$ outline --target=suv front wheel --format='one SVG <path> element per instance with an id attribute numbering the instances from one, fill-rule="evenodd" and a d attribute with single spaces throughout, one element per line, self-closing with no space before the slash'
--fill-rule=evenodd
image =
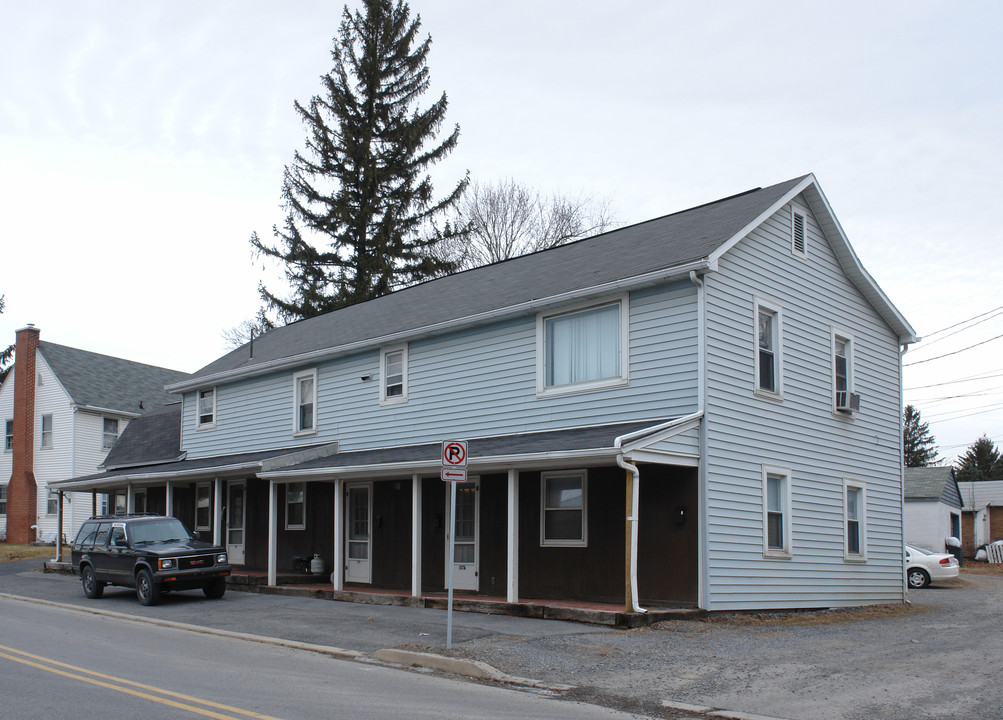
<path id="1" fill-rule="evenodd" d="M 97 580 L 93 568 L 89 565 L 85 565 L 81 570 L 81 580 L 84 593 L 87 598 L 94 599 L 101 598 L 106 584 Z"/>
<path id="2" fill-rule="evenodd" d="M 156 605 L 160 599 L 160 587 L 154 582 L 152 574 L 148 569 L 143 568 L 138 571 L 136 578 L 136 589 L 137 597 L 140 603 L 146 606 Z"/>

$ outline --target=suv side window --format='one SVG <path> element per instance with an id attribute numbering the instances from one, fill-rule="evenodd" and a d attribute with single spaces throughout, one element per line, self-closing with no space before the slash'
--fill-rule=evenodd
<path id="1" fill-rule="evenodd" d="M 90 547 L 93 546 L 98 527 L 97 523 L 86 522 L 81 527 L 74 545 L 78 548 Z"/>
<path id="2" fill-rule="evenodd" d="M 111 523 L 100 523 L 94 541 L 94 545 L 98 547 L 103 547 L 107 544 L 111 528 Z"/>
<path id="3" fill-rule="evenodd" d="M 112 528 L 109 546 L 117 547 L 123 547 L 127 546 L 125 528 L 121 525 L 116 525 Z"/>

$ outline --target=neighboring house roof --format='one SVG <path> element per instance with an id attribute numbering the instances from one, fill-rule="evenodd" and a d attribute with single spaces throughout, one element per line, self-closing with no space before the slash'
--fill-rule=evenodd
<path id="1" fill-rule="evenodd" d="M 932 500 L 941 502 L 951 507 L 962 509 L 962 497 L 950 466 L 940 467 L 905 467 L 905 483 L 904 496 L 905 500 L 924 501 Z"/>
<path id="2" fill-rule="evenodd" d="M 181 448 L 181 402 L 174 403 L 150 412 L 131 421 L 109 452 L 102 465 L 106 469 L 163 463 L 180 459 L 183 455 Z"/>
<path id="3" fill-rule="evenodd" d="M 177 401 L 177 397 L 165 391 L 164 387 L 190 377 L 186 373 L 77 349 L 40 340 L 38 350 L 54 373 L 74 404 L 78 407 L 136 415 Z"/>
<path id="4" fill-rule="evenodd" d="M 859 263 L 812 174 L 765 188 L 760 188 L 694 208 L 554 248 L 454 274 L 272 330 L 202 368 L 186 380 L 171 386 L 172 391 L 182 391 L 217 382 L 266 372 L 421 336 L 446 332 L 496 319 L 512 317 L 565 301 L 580 300 L 639 287 L 714 269 L 719 257 L 790 200 L 803 193 L 848 276 L 904 343 L 916 341 L 914 331 Z"/>
<path id="5" fill-rule="evenodd" d="M 959 481 L 958 484 L 964 504 L 964 510 L 979 510 L 989 505 L 997 507 L 1003 507 L 1003 481 Z"/>

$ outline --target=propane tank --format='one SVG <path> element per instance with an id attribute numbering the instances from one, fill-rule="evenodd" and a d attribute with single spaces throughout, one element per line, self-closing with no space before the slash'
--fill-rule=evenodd
<path id="1" fill-rule="evenodd" d="M 324 562 L 320 555 L 315 553 L 313 557 L 310 562 L 310 570 L 312 574 L 317 575 L 323 574 L 324 570 Z"/>

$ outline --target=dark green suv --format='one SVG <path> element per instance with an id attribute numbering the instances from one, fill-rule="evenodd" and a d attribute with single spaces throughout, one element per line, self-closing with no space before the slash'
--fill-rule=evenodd
<path id="1" fill-rule="evenodd" d="M 199 540 L 179 519 L 143 513 L 139 515 L 115 515 L 94 517 L 84 522 L 72 546 L 71 553 L 73 572 L 81 576 L 83 591 L 88 598 L 101 598 L 105 585 L 115 585 L 135 588 L 138 599 L 143 605 L 153 605 L 159 602 L 161 594 L 173 590 L 202 589 L 207 598 L 222 598 L 226 588 L 226 577 L 232 572 L 225 549 Z"/>

